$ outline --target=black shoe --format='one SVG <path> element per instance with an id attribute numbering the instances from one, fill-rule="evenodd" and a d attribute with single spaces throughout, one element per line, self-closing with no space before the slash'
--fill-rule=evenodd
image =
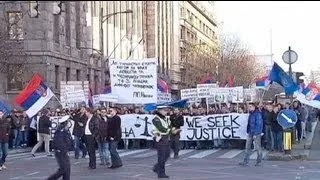
<path id="1" fill-rule="evenodd" d="M 258 162 L 254 165 L 256 166 L 260 166 L 261 164 L 261 162 Z"/>
<path id="2" fill-rule="evenodd" d="M 180 157 L 178 155 L 174 155 L 174 159 L 178 159 Z"/>
<path id="3" fill-rule="evenodd" d="M 82 158 L 86 158 L 86 155 L 85 155 L 83 156 L 82 157 Z"/>
<path id="4" fill-rule="evenodd" d="M 75 159 L 79 159 L 79 157 L 75 157 Z"/>
<path id="5" fill-rule="evenodd" d="M 32 154 L 32 157 L 36 157 L 35 154 Z"/>
<path id="6" fill-rule="evenodd" d="M 111 165 L 111 166 L 107 168 L 112 169 L 114 169 L 122 167 L 124 165 L 119 165 L 115 166 Z"/>
<path id="7" fill-rule="evenodd" d="M 167 175 L 158 175 L 158 178 L 169 178 L 169 176 Z"/>
<path id="8" fill-rule="evenodd" d="M 151 170 L 155 173 L 158 173 L 156 169 L 154 168 Z"/>
<path id="9" fill-rule="evenodd" d="M 239 165 L 242 166 L 248 166 L 248 163 L 244 162 L 240 162 Z"/>
<path id="10" fill-rule="evenodd" d="M 90 167 L 89 165 L 88 169 L 96 169 L 96 167 Z"/>

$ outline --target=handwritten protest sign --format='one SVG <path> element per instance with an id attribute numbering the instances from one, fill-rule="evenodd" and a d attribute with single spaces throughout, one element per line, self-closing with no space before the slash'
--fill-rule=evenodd
<path id="1" fill-rule="evenodd" d="M 198 92 L 196 88 L 192 88 L 194 89 L 181 89 L 181 99 L 188 99 L 190 103 L 196 102 L 198 98 Z"/>
<path id="2" fill-rule="evenodd" d="M 162 103 L 171 102 L 171 93 L 166 93 L 158 92 L 158 98 L 157 96 L 158 102 L 158 103 Z"/>
<path id="3" fill-rule="evenodd" d="M 128 103 L 136 104 L 157 103 L 157 60 L 154 58 L 150 59 L 134 60 L 119 60 L 114 59 L 109 61 L 110 72 L 111 84 L 111 88 L 113 93 L 119 95 L 118 103 L 123 104 L 130 104 Z"/>

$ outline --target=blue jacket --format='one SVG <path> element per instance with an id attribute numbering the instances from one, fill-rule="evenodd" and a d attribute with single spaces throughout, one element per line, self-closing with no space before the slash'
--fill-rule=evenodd
<path id="1" fill-rule="evenodd" d="M 263 132 L 264 122 L 262 117 L 262 113 L 260 111 L 256 110 L 252 112 L 249 115 L 247 129 L 247 133 L 250 135 L 254 136 L 259 135 Z"/>

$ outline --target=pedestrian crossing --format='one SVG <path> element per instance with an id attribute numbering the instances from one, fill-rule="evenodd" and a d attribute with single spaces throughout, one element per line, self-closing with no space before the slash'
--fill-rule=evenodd
<path id="1" fill-rule="evenodd" d="M 244 150 L 234 149 L 215 149 L 203 150 L 188 149 L 184 150 L 180 150 L 179 154 L 180 158 L 185 160 L 190 159 L 205 159 L 209 158 L 226 159 L 240 159 L 244 158 L 245 152 Z M 122 150 L 118 150 L 119 156 L 122 158 L 127 158 L 142 159 L 151 158 L 157 156 L 157 151 L 153 149 L 134 149 L 126 150 L 120 149 Z M 15 154 L 10 155 L 10 153 L 7 157 L 7 161 L 15 161 L 19 160 L 31 161 L 31 160 L 35 161 L 39 159 L 48 158 L 55 158 L 53 157 L 49 157 L 44 153 L 38 153 L 37 152 L 36 157 L 32 157 L 30 152 L 25 153 Z M 256 151 L 251 153 L 250 158 L 251 159 L 256 159 L 257 157 L 257 153 Z M 268 150 L 263 150 L 262 154 L 263 158 L 268 154 Z M 74 152 L 70 152 L 69 154 L 71 158 L 72 157 L 74 156 Z M 99 154 L 97 151 L 97 159 L 100 159 Z M 171 154 L 171 157 L 173 157 L 173 154 Z"/>

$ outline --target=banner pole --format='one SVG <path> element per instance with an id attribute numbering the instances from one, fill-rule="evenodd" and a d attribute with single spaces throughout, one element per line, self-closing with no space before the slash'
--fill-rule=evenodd
<path id="1" fill-rule="evenodd" d="M 206 103 L 207 115 L 209 114 L 209 105 L 208 98 L 206 98 Z"/>

